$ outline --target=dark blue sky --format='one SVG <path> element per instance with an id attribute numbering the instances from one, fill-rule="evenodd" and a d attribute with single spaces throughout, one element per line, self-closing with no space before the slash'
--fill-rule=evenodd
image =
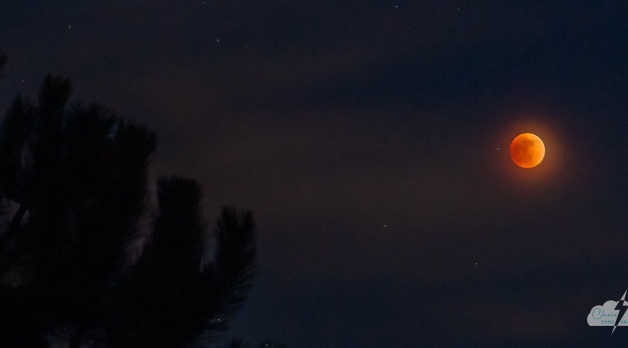
<path id="1" fill-rule="evenodd" d="M 10 59 L 0 86 L 0 105 L 6 105 L 19 92 L 33 96 L 46 73 L 60 74 L 73 80 L 75 100 L 96 101 L 112 108 L 120 115 L 146 124 L 158 133 L 159 143 L 152 167 L 152 176 L 178 174 L 198 179 L 204 184 L 208 217 L 213 218 L 224 203 L 253 210 L 258 223 L 259 269 L 252 294 L 237 318 L 231 333 L 254 343 L 268 337 L 292 347 L 542 346 L 628 345 L 628 329 L 590 328 L 585 320 L 592 307 L 619 298 L 628 287 L 628 120 L 628 13 L 622 1 L 209 1 L 25 1 L 2 5 L 0 12 L 0 48 Z M 526 171 L 513 166 L 507 151 L 510 140 L 523 131 L 537 133 L 547 144 L 547 158 L 538 168 Z"/>

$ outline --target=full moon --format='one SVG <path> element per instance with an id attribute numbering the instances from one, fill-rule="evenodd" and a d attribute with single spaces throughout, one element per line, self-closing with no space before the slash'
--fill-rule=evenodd
<path id="1" fill-rule="evenodd" d="M 523 133 L 514 138 L 510 146 L 510 154 L 513 162 L 520 167 L 525 168 L 533 168 L 540 164 L 545 155 L 545 148 L 544 144 L 540 138 L 534 134 L 530 133 Z"/>

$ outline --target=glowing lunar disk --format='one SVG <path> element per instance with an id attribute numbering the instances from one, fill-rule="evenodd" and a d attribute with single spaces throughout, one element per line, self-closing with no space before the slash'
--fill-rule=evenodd
<path id="1" fill-rule="evenodd" d="M 523 168 L 532 168 L 540 164 L 545 155 L 545 148 L 544 144 L 540 138 L 534 134 L 530 133 L 523 133 L 514 138 L 510 146 L 510 153 L 512 161 L 517 165 Z"/>

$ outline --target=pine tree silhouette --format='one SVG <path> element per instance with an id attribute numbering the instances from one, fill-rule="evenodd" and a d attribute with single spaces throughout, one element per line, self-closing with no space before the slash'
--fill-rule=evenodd
<path id="1" fill-rule="evenodd" d="M 202 188 L 196 181 L 179 177 L 159 178 L 157 185 L 158 211 L 150 212 L 148 201 L 148 162 L 156 146 L 155 134 L 142 126 L 123 121 L 110 110 L 98 105 L 67 105 L 71 90 L 70 81 L 48 75 L 44 80 L 36 104 L 18 96 L 9 107 L 0 127 L 0 215 L 6 222 L 0 229 L 0 347 L 47 347 L 55 345 L 70 347 L 182 347 L 206 344 L 222 331 L 246 297 L 254 269 L 256 255 L 253 214 L 226 207 L 211 232 L 201 214 Z M 143 245 L 141 254 L 134 258 L 132 245 Z M 153 215 L 148 234 L 142 228 Z M 0 58 L 0 69 L 6 59 Z"/>

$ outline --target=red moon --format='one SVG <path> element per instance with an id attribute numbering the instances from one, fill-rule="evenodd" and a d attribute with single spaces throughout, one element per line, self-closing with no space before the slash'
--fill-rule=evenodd
<path id="1" fill-rule="evenodd" d="M 525 168 L 533 168 L 540 164 L 545 155 L 545 148 L 544 144 L 540 138 L 534 134 L 530 133 L 523 133 L 514 138 L 510 146 L 510 154 L 513 162 L 520 167 Z"/>

